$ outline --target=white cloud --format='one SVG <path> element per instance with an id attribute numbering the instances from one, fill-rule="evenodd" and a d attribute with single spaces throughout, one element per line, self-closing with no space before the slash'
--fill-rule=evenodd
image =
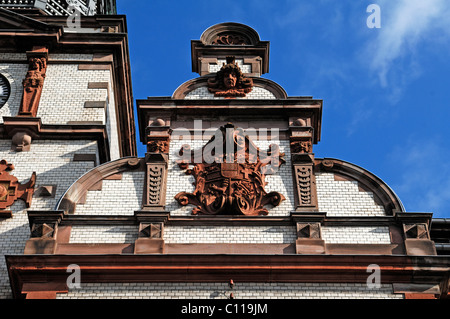
<path id="1" fill-rule="evenodd" d="M 420 64 L 416 64 L 415 57 L 416 50 L 423 45 L 427 45 L 435 41 L 439 41 L 443 35 L 448 41 L 450 34 L 450 23 L 448 18 L 450 13 L 450 1 L 446 0 L 400 0 L 396 1 L 388 0 L 379 0 L 375 2 L 381 7 L 381 28 L 373 30 L 378 33 L 376 39 L 370 42 L 365 53 L 369 58 L 370 67 L 378 76 L 381 86 L 386 87 L 393 84 L 403 86 L 408 79 L 417 77 L 421 73 Z M 443 49 L 439 49 L 435 51 L 438 52 Z"/>

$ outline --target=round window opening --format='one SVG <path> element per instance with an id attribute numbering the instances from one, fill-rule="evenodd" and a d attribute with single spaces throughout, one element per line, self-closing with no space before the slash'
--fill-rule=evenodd
<path id="1" fill-rule="evenodd" d="M 4 106 L 8 100 L 11 92 L 11 89 L 10 84 L 6 77 L 1 74 L 0 75 L 0 108 Z"/>

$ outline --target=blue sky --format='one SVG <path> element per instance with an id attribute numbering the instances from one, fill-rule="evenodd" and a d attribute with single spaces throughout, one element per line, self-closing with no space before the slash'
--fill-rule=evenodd
<path id="1" fill-rule="evenodd" d="M 450 67 L 450 1 L 446 0 L 339 0 L 304 1 L 300 0 L 249 0 L 245 1 L 225 0 L 168 1 L 164 0 L 117 0 L 118 13 L 127 15 L 134 99 L 144 99 L 150 96 L 170 96 L 181 83 L 199 76 L 191 71 L 190 40 L 199 39 L 203 31 L 216 23 L 233 22 L 247 24 L 258 32 L 262 40 L 270 41 L 270 71 L 263 76 L 280 84 L 290 96 L 309 95 L 324 101 L 321 142 L 314 147 L 315 156 L 341 159 L 358 165 L 374 173 L 394 189 L 408 212 L 433 212 L 435 217 L 450 218 L 450 85 L 449 81 Z M 366 22 L 370 14 L 366 10 L 370 4 L 377 4 L 381 11 L 381 28 L 368 28 Z M 139 156 L 143 156 L 146 148 L 139 146 Z"/>

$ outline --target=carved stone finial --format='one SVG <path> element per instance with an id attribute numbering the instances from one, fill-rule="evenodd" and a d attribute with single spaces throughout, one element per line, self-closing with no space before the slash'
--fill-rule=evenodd
<path id="1" fill-rule="evenodd" d="M 227 57 L 227 64 L 224 64 L 221 69 L 217 72 L 216 77 L 208 80 L 208 89 L 210 93 L 214 93 L 214 97 L 223 97 L 227 98 L 244 97 L 252 91 L 253 85 L 253 80 L 245 77 L 239 67 L 236 63 L 234 57 Z"/>

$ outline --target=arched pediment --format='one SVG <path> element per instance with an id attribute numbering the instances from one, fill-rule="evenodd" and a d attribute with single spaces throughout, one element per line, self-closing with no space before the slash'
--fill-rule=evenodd
<path id="1" fill-rule="evenodd" d="M 198 99 L 203 99 L 214 98 L 214 94 L 208 92 L 208 80 L 212 76 L 205 76 L 190 80 L 186 82 L 179 86 L 173 94 L 172 99 L 193 99 L 197 98 L 193 96 L 196 90 L 200 91 Z M 251 79 L 253 80 L 254 88 L 258 88 L 251 93 L 245 98 L 252 99 L 265 99 L 269 98 L 276 99 L 287 99 L 287 93 L 280 85 L 275 82 L 265 78 L 255 77 Z"/>
<path id="2" fill-rule="evenodd" d="M 126 157 L 100 165 L 89 171 L 74 182 L 59 200 L 54 209 L 63 211 L 67 214 L 74 214 L 78 203 L 84 198 L 89 190 L 91 190 L 104 180 L 109 178 L 115 175 L 130 171 L 144 170 L 145 164 L 145 159 L 134 157 Z"/>
<path id="3" fill-rule="evenodd" d="M 394 216 L 396 213 L 405 212 L 403 204 L 393 190 L 382 180 L 374 174 L 363 168 L 351 163 L 341 160 L 331 158 L 315 159 L 315 173 L 333 173 L 338 178 L 357 182 L 360 189 L 372 193 L 375 201 L 381 206 L 383 207 L 386 215 Z"/>
<path id="4" fill-rule="evenodd" d="M 249 26 L 238 23 L 230 22 L 213 25 L 206 30 L 205 30 L 200 38 L 201 42 L 205 45 L 256 45 L 260 42 L 260 38 L 258 33 L 253 29 Z"/>

